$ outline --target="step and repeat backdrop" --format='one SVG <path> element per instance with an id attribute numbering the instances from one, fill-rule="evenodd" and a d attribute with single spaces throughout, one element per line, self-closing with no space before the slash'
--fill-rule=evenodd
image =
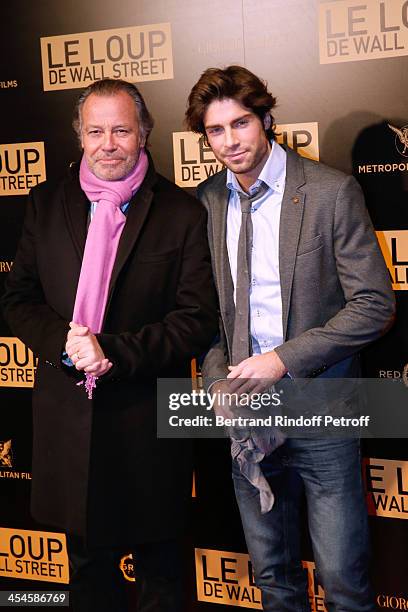
<path id="1" fill-rule="evenodd" d="M 3 4 L 0 43 L 2 62 L 0 73 L 1 132 L 0 137 L 0 292 L 12 266 L 25 209 L 26 196 L 33 185 L 61 174 L 81 155 L 71 126 L 72 110 L 81 88 L 105 76 L 136 81 L 155 119 L 150 148 L 158 171 L 188 190 L 221 168 L 202 139 L 184 130 L 183 117 L 189 90 L 206 67 L 240 63 L 265 79 L 278 99 L 276 114 L 280 140 L 303 154 L 355 175 L 362 187 L 396 294 L 398 314 L 395 328 L 363 354 L 365 374 L 372 378 L 407 379 L 408 296 L 408 0 L 337 0 L 331 1 L 305 0 L 168 0 L 87 0 L 43 0 L 39 3 L 18 0 Z M 31 470 L 31 390 L 36 376 L 36 356 L 14 336 L 0 317 L 0 589 L 67 588 L 68 576 L 65 536 L 33 522 L 29 513 Z M 261 610 L 260 593 L 255 585 L 232 492 L 227 440 L 200 441 L 196 448 L 193 531 L 191 551 L 191 610 L 220 611 L 230 606 Z M 408 610 L 408 447 L 402 430 L 400 439 L 363 441 L 363 467 L 373 551 L 372 575 L 378 609 Z M 324 611 L 324 593 L 316 575 L 305 521 L 303 544 L 304 571 L 308 574 L 312 611 Z M 119 564 L 126 585 L 135 580 L 131 556 L 125 553 Z M 118 472 L 120 468 L 120 448 L 115 449 Z"/>

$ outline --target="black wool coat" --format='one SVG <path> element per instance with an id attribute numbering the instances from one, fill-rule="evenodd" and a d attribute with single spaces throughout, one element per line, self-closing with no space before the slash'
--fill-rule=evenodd
<path id="1" fill-rule="evenodd" d="M 124 545 L 173 537 L 182 530 L 191 492 L 190 441 L 156 439 L 156 377 L 188 377 L 190 360 L 206 351 L 217 331 L 217 312 L 206 233 L 206 213 L 200 202 L 155 172 L 151 159 L 149 169 L 141 187 L 131 200 L 113 271 L 103 329 L 97 336 L 104 353 L 115 365 L 99 382 L 90 401 L 73 374 L 61 365 L 61 356 L 71 320 L 85 242 L 89 202 L 80 187 L 77 167 L 71 168 L 65 180 L 40 184 L 30 193 L 22 237 L 2 302 L 6 319 L 11 329 L 39 358 L 33 397 L 34 426 L 32 499 L 32 515 L 41 522 L 87 538 L 89 545 Z"/>

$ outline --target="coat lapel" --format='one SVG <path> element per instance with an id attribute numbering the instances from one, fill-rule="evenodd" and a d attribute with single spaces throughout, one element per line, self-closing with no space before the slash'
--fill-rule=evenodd
<path id="1" fill-rule="evenodd" d="M 153 187 L 156 182 L 156 173 L 154 169 L 153 163 L 149 155 L 149 168 L 145 178 L 140 188 L 132 198 L 129 206 L 129 210 L 124 228 L 119 243 L 115 261 L 111 277 L 109 290 L 110 295 L 118 277 L 138 238 L 150 208 L 153 196 Z"/>
<path id="2" fill-rule="evenodd" d="M 80 262 L 82 262 L 83 254 L 86 240 L 87 228 L 87 220 L 90 204 L 85 194 L 81 189 L 78 176 L 79 168 L 79 163 L 70 168 L 70 175 L 64 186 L 64 194 L 63 201 L 68 230 L 70 234 Z"/>
<path id="3" fill-rule="evenodd" d="M 121 270 L 127 259 L 138 237 L 149 210 L 153 195 L 152 188 L 156 181 L 156 175 L 152 161 L 149 155 L 149 168 L 141 187 L 133 197 L 130 202 L 129 210 L 124 228 L 121 236 L 111 277 L 109 289 L 110 294 Z M 64 207 L 68 228 L 80 262 L 82 262 L 87 232 L 87 222 L 90 204 L 85 194 L 81 189 L 78 177 L 78 167 L 71 169 L 71 176 L 64 186 Z"/>
<path id="4" fill-rule="evenodd" d="M 279 263 L 282 303 L 283 337 L 286 338 L 288 323 L 291 295 L 297 251 L 303 215 L 305 194 L 300 188 L 305 184 L 305 180 L 302 161 L 300 157 L 290 149 L 284 147 L 287 154 L 286 183 L 282 203 L 280 222 L 279 241 Z"/>

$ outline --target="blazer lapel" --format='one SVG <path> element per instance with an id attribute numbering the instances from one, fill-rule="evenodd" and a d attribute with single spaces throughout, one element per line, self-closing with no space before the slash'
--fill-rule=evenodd
<path id="1" fill-rule="evenodd" d="M 291 295 L 297 251 L 303 215 L 305 194 L 300 188 L 305 184 L 305 179 L 301 157 L 285 146 L 287 155 L 286 180 L 285 190 L 283 196 L 280 220 L 279 243 L 279 263 L 282 303 L 283 337 L 286 338 L 288 323 Z"/>
<path id="2" fill-rule="evenodd" d="M 287 331 L 291 294 L 298 245 L 303 215 L 305 194 L 301 188 L 305 183 L 303 165 L 301 157 L 285 146 L 287 156 L 286 183 L 282 203 L 279 236 L 279 263 L 282 303 L 283 334 L 285 339 Z M 219 181 L 214 187 L 213 195 L 211 201 L 211 209 L 213 221 L 214 256 L 215 274 L 218 281 L 218 290 L 221 314 L 224 325 L 229 351 L 231 347 L 235 312 L 233 297 L 233 285 L 229 263 L 226 238 L 227 218 L 229 191 L 225 183 L 225 171 L 219 174 Z"/>
<path id="3" fill-rule="evenodd" d="M 231 349 L 232 337 L 234 323 L 235 311 L 233 296 L 233 283 L 230 268 L 228 255 L 226 238 L 229 191 L 225 183 L 226 177 L 226 173 L 222 172 L 220 176 L 211 201 L 213 226 L 214 256 L 215 276 L 218 281 L 218 290 L 221 315 L 223 322 L 229 351 Z"/>

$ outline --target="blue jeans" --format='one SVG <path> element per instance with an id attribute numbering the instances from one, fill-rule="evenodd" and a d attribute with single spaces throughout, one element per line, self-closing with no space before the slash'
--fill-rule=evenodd
<path id="1" fill-rule="evenodd" d="M 368 577 L 368 553 L 369 545 L 367 517 L 362 484 L 359 440 L 289 439 L 261 463 L 262 470 L 275 495 L 275 505 L 269 513 L 261 515 L 258 491 L 240 473 L 237 463 L 233 460 L 233 476 L 236 496 L 239 507 L 249 554 L 253 565 L 256 583 L 261 590 L 264 612 L 309 612 L 310 608 L 307 593 L 307 575 L 301 564 L 299 506 L 304 489 L 308 511 L 308 524 L 313 548 L 318 580 L 325 591 L 325 601 L 328 612 L 371 612 L 376 610 Z"/>

